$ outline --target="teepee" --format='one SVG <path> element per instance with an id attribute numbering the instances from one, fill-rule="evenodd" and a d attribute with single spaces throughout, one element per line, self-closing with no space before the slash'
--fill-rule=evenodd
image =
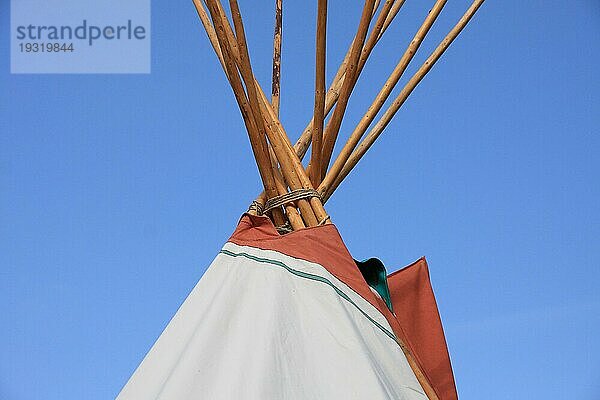
<path id="1" fill-rule="evenodd" d="M 388 78 L 332 163 L 332 155 L 349 99 L 370 54 L 404 4 L 405 0 L 365 0 L 355 37 L 328 90 L 325 85 L 327 0 L 318 0 L 317 9 L 314 114 L 294 146 L 279 119 L 279 83 L 281 55 L 282 0 L 276 0 L 272 93 L 269 100 L 253 74 L 241 14 L 236 0 L 229 0 L 231 22 L 220 0 L 193 0 L 195 8 L 239 105 L 263 185 L 263 192 L 253 201 L 234 232 L 119 394 L 117 400 L 275 399 L 458 399 L 445 338 L 424 258 L 390 275 L 377 258 L 361 262 L 354 260 L 323 205 L 383 131 L 408 97 L 484 2 L 475 0 L 458 22 L 402 88 L 379 119 L 375 121 L 447 1 L 436 1 Z M 311 154 L 307 167 L 301 162 L 310 146 Z"/>

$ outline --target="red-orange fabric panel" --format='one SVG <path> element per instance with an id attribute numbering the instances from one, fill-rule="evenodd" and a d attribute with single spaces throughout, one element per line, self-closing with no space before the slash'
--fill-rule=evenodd
<path id="1" fill-rule="evenodd" d="M 279 235 L 270 220 L 266 217 L 245 214 L 241 219 L 239 224 L 229 241 L 242 246 L 249 246 L 266 250 L 273 250 L 297 258 L 318 264 L 322 266 L 372 304 L 378 308 L 376 297 L 371 291 L 346 247 L 336 227 L 332 224 L 312 227 L 289 233 L 285 235 Z"/>
<path id="2" fill-rule="evenodd" d="M 430 281 L 428 267 L 424 257 L 414 263 L 388 276 L 388 281 L 394 312 L 403 332 L 406 337 L 402 338 L 419 364 L 440 399 L 445 400 L 454 400 L 458 399 L 455 383 L 442 325 Z"/>

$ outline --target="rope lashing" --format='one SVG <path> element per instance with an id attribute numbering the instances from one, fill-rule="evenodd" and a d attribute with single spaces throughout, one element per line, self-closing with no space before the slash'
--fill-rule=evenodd
<path id="1" fill-rule="evenodd" d="M 269 199 L 264 205 L 257 201 L 253 201 L 249 207 L 248 212 L 254 212 L 258 215 L 263 215 L 274 209 L 302 199 L 307 199 L 315 197 L 322 199 L 321 194 L 317 191 L 313 189 L 298 189 L 282 195 Z M 289 222 L 287 222 L 283 225 L 275 227 L 281 235 L 293 231 Z M 330 216 L 328 215 L 320 221 L 317 226 L 325 225 L 330 220 Z"/>
<path id="2" fill-rule="evenodd" d="M 249 207 L 247 212 L 251 212 L 253 211 L 258 215 L 263 215 L 264 211 L 264 205 L 255 200 L 254 200 Z"/>
<path id="3" fill-rule="evenodd" d="M 307 199 L 315 197 L 321 199 L 321 194 L 317 191 L 313 189 L 297 189 L 285 194 L 271 198 L 265 203 L 264 208 L 262 214 L 266 213 L 271 210 L 293 202 L 303 199 Z"/>
<path id="4" fill-rule="evenodd" d="M 280 235 L 282 235 L 293 232 L 293 229 L 288 220 L 287 222 L 282 225 L 276 227 L 276 229 Z"/>
<path id="5" fill-rule="evenodd" d="M 326 224 L 327 222 L 331 220 L 331 217 L 328 215 L 320 221 L 317 226 L 321 226 Z"/>

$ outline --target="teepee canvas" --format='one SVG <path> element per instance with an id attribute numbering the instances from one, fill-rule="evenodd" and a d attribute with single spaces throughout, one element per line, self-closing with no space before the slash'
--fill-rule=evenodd
<path id="1" fill-rule="evenodd" d="M 303 230 L 280 236 L 268 218 L 244 215 L 237 228 L 147 355 L 120 394 L 118 400 L 159 399 L 427 399 L 427 391 L 441 399 L 457 399 L 453 378 L 440 321 L 423 259 L 391 276 L 378 279 L 382 266 L 372 259 L 358 267 L 333 224 Z"/>

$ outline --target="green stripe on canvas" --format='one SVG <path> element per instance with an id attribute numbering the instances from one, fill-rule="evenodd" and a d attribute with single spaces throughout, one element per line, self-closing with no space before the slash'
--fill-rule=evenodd
<path id="1" fill-rule="evenodd" d="M 371 317 L 363 310 L 345 293 L 329 280 L 326 278 L 321 276 L 308 273 L 294 269 L 280 261 L 256 256 L 243 252 L 238 253 L 223 249 L 219 253 L 233 257 L 243 257 L 251 260 L 276 266 L 283 268 L 294 275 L 303 278 L 324 283 L 334 289 L 338 295 L 351 304 L 373 324 L 385 334 L 397 343 L 395 335 Z"/>

